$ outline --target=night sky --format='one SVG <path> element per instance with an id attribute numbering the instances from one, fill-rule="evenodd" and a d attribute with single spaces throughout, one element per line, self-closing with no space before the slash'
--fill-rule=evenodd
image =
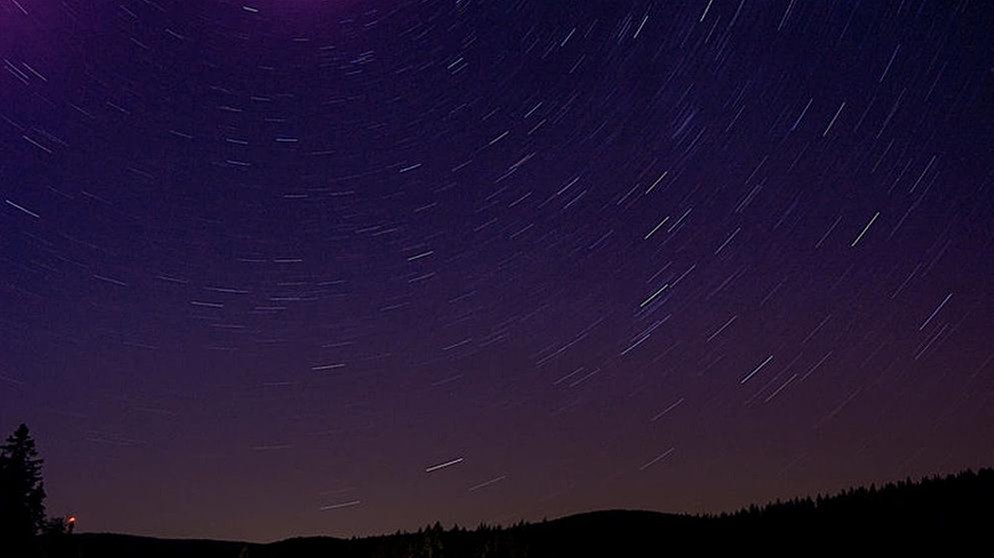
<path id="1" fill-rule="evenodd" d="M 714 513 L 747 504 L 994 464 L 994 9 L 986 2 L 703 1 L 699 2 L 436 1 L 0 0 L 0 428 L 4 437 L 26 421 L 44 458 L 49 514 L 77 513 L 80 530 L 266 541 L 302 534 L 374 534 L 424 526 L 533 520 L 607 507 Z"/>

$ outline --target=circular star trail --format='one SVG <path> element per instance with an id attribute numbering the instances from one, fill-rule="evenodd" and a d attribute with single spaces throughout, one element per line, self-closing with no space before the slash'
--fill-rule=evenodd
<path id="1" fill-rule="evenodd" d="M 434 523 L 514 522 L 608 507 L 713 513 L 755 502 L 991 464 L 994 429 L 992 114 L 994 51 L 991 7 L 970 2 L 565 2 L 517 1 L 227 2 L 2 0 L 0 21 L 0 426 L 29 422 L 45 459 L 50 512 L 73 511 L 84 530 L 259 540 L 305 534 L 370 535 Z"/>

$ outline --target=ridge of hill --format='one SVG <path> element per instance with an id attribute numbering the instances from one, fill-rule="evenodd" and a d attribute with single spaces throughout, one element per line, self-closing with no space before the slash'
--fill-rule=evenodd
<path id="1" fill-rule="evenodd" d="M 45 553 L 46 558 L 120 558 L 140 556 L 147 558 L 191 558 L 432 557 L 529 557 L 595 555 L 633 556 L 654 555 L 692 544 L 699 549 L 718 549 L 748 543 L 820 540 L 829 543 L 840 540 L 917 541 L 930 539 L 985 540 L 994 521 L 994 468 L 954 474 L 845 490 L 831 496 L 797 498 L 715 515 L 674 514 L 642 510 L 604 510 L 585 512 L 548 520 L 504 526 L 481 525 L 473 530 L 457 527 L 445 529 L 439 523 L 411 532 L 347 539 L 331 537 L 297 537 L 269 543 L 184 539 L 166 539 L 102 533 L 75 534 L 55 543 Z"/>

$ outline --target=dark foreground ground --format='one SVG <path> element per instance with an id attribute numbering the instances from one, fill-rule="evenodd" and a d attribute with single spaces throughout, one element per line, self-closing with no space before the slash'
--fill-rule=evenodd
<path id="1" fill-rule="evenodd" d="M 321 537 L 299 538 L 264 544 L 202 540 L 170 540 L 112 534 L 79 534 L 48 542 L 38 555 L 53 558 L 243 558 L 432 557 L 651 556 L 748 549 L 779 553 L 790 550 L 818 554 L 828 546 L 855 551 L 869 544 L 906 548 L 925 543 L 941 543 L 948 548 L 965 543 L 979 544 L 978 555 L 994 555 L 994 468 L 948 476 L 850 490 L 828 497 L 797 499 L 715 516 L 688 516 L 645 511 L 614 510 L 585 513 L 548 521 L 503 527 L 481 526 L 473 530 L 433 526 L 411 533 L 352 539 Z"/>

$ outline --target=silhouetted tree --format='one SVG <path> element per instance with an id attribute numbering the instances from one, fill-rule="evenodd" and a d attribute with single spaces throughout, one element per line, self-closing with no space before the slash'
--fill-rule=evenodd
<path id="1" fill-rule="evenodd" d="M 72 524 L 68 522 L 66 518 L 60 517 L 53 517 L 45 520 L 41 530 L 41 534 L 47 537 L 57 537 L 71 534 Z"/>
<path id="2" fill-rule="evenodd" d="M 35 535 L 39 534 L 46 526 L 44 507 L 45 494 L 41 472 L 42 461 L 38 456 L 35 444 L 26 425 L 21 424 L 0 448 L 0 538 L 3 542 L 3 546 L 19 553 L 30 547 Z"/>

